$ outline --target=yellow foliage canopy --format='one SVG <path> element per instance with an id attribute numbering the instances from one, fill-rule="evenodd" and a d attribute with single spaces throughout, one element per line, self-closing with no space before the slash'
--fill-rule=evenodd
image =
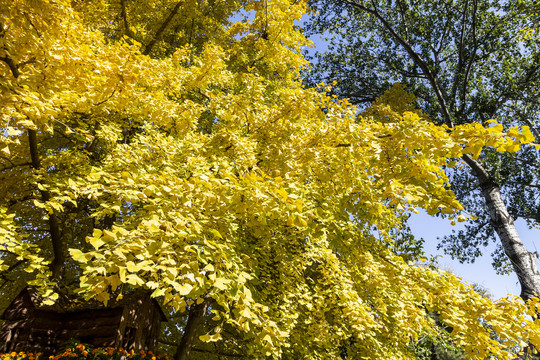
<path id="1" fill-rule="evenodd" d="M 62 279 L 77 279 L 77 292 L 103 301 L 135 287 L 148 288 L 164 304 L 180 311 L 205 297 L 213 298 L 214 330 L 201 337 L 201 341 L 221 341 L 225 325 L 234 328 L 248 343 L 244 353 L 250 357 L 337 358 L 345 345 L 353 358 L 410 358 L 410 342 L 423 334 L 441 331 L 426 312 L 436 312 L 444 325 L 452 327 L 452 337 L 472 360 L 495 354 L 501 359 L 510 359 L 523 340 L 540 346 L 540 326 L 527 315 L 534 314 L 536 303 L 525 305 L 516 299 L 486 300 L 450 274 L 408 264 L 386 248 L 403 212 L 421 207 L 432 213 L 459 214 L 461 207 L 450 190 L 443 168 L 465 153 L 477 156 L 487 145 L 499 151 L 515 151 L 534 138 L 527 128 L 503 131 L 502 126 L 463 125 L 452 129 L 433 125 L 414 106 L 414 99 L 397 84 L 361 115 L 347 101 L 331 98 L 321 89 L 306 89 L 298 76 L 305 63 L 299 47 L 309 43 L 293 24 L 307 9 L 303 2 L 281 0 L 210 3 L 198 1 L 75 1 L 15 0 L 0 3 L 0 135 L 1 163 L 0 244 L 4 252 L 0 271 L 9 272 L 22 265 L 35 283 L 49 289 L 48 265 L 53 259 L 55 241 L 68 254 Z M 51 218 L 58 222 L 61 232 L 57 238 L 51 232 Z"/>

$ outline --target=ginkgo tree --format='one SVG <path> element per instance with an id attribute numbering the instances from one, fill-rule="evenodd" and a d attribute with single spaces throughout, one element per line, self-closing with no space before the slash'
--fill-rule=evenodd
<path id="1" fill-rule="evenodd" d="M 391 251 L 392 236 L 404 212 L 416 207 L 453 214 L 459 222 L 468 218 L 450 190 L 442 166 L 451 166 L 451 159 L 467 154 L 476 158 L 483 148 L 513 152 L 534 139 L 527 126 L 504 133 L 500 124 L 467 124 L 450 128 L 432 124 L 400 85 L 394 86 L 361 115 L 349 102 L 328 95 L 329 87 L 305 88 L 299 77 L 305 63 L 299 48 L 308 42 L 293 23 L 308 10 L 303 2 L 282 0 L 266 1 L 73 1 L 17 0 L 0 3 L 0 122 L 0 198 L 1 290 L 9 294 L 17 278 L 41 288 L 46 301 L 54 301 L 59 292 L 107 302 L 137 288 L 144 288 L 175 313 L 184 315 L 181 334 L 175 341 L 175 359 L 187 359 L 194 344 L 218 343 L 235 355 L 250 358 L 368 358 L 398 359 L 415 357 L 411 345 L 421 334 L 450 337 L 472 360 L 495 356 L 509 360 L 526 343 L 540 346 L 540 325 L 531 316 L 537 313 L 538 300 L 501 299 L 495 303 L 479 295 L 451 274 L 409 264 Z M 433 320 L 434 312 L 450 334 Z"/>

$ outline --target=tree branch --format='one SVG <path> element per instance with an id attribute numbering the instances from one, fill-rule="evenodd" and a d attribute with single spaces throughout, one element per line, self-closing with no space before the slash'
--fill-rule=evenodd
<path id="1" fill-rule="evenodd" d="M 11 58 L 7 56 L 3 57 L 0 57 L 0 61 L 2 61 L 7 64 L 11 71 L 12 75 L 16 78 L 18 78 L 20 74 L 17 66 Z"/>
<path id="2" fill-rule="evenodd" d="M 489 174 L 485 168 L 476 160 L 471 157 L 470 155 L 466 154 L 462 156 L 462 158 L 471 168 L 476 177 L 479 179 L 480 184 L 487 182 L 491 180 L 491 178 Z"/>
<path id="3" fill-rule="evenodd" d="M 152 39 L 146 46 L 143 52 L 144 55 L 148 55 L 154 46 L 161 36 L 163 32 L 177 13 L 180 7 L 183 3 L 182 1 L 179 1 L 175 6 L 169 15 L 162 24 L 158 30 L 157 30 Z"/>
<path id="4" fill-rule="evenodd" d="M 461 21 L 462 22 L 459 40 L 458 49 L 458 60 L 457 67 L 455 72 L 451 92 L 450 103 L 450 107 L 454 112 L 457 105 L 456 102 L 456 98 L 459 81 L 462 74 L 464 62 L 464 56 L 465 28 L 467 17 L 468 2 L 466 2 Z"/>
<path id="5" fill-rule="evenodd" d="M 397 3 L 399 7 L 399 9 L 400 15 L 402 20 L 405 33 L 405 34 L 407 41 L 410 41 L 410 37 L 406 21 L 405 14 L 405 10 L 403 4 L 401 0 L 398 0 Z"/>
<path id="6" fill-rule="evenodd" d="M 13 264 L 9 266 L 10 267 L 1 273 L 0 274 L 0 278 L 4 280 L 4 283 L 11 282 L 11 283 L 15 280 L 11 279 L 8 279 L 7 275 L 16 268 L 21 265 L 28 262 L 27 258 L 22 260 L 19 260 Z M 13 253 L 9 253 L 12 255 L 13 255 Z"/>
<path id="7" fill-rule="evenodd" d="M 540 184 L 533 184 L 525 182 L 517 181 L 508 181 L 505 183 L 513 185 L 518 185 L 527 187 L 538 188 L 540 189 Z"/>
<path id="8" fill-rule="evenodd" d="M 124 34 L 130 37 L 133 37 L 134 34 L 133 33 L 129 27 L 129 24 L 127 18 L 126 6 L 125 1 L 127 0 L 120 0 L 121 10 L 121 16 L 123 21 L 124 29 Z"/>
<path id="9" fill-rule="evenodd" d="M 395 41 L 399 43 L 407 52 L 412 59 L 422 70 L 426 76 L 436 95 L 445 123 L 450 127 L 454 127 L 452 119 L 447 106 L 445 97 L 442 90 L 439 85 L 435 76 L 430 70 L 428 65 L 406 40 L 401 37 L 391 25 L 379 12 L 376 7 L 372 9 L 366 7 L 351 0 L 340 0 L 353 7 L 370 14 L 377 18 L 393 37 Z"/>
<path id="10" fill-rule="evenodd" d="M 470 73 L 478 51 L 478 46 L 476 34 L 477 26 L 476 18 L 477 14 L 477 1 L 473 0 L 474 3 L 473 8 L 472 21 L 472 25 L 473 49 L 472 54 L 467 65 L 465 73 L 463 77 L 462 84 L 462 91 L 461 98 L 462 96 L 461 102 L 462 101 L 460 109 L 460 114 L 464 113 L 465 107 L 465 102 L 467 90 L 468 81 Z"/>

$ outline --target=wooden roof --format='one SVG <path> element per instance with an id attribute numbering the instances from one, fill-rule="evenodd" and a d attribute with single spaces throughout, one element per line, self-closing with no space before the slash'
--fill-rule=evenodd
<path id="1" fill-rule="evenodd" d="M 136 290 L 124 295 L 122 299 L 109 301 L 107 307 L 102 302 L 95 300 L 85 301 L 77 297 L 71 298 L 64 296 L 60 297 L 54 305 L 43 305 L 41 296 L 36 288 L 27 285 L 12 301 L 8 307 L 0 314 L 0 319 L 6 320 L 6 314 L 13 306 L 15 300 L 27 294 L 34 308 L 36 309 L 60 313 L 68 313 L 92 310 L 96 310 L 116 308 L 122 308 L 141 299 L 149 298 L 154 306 L 159 310 L 160 320 L 166 322 L 168 319 L 156 299 L 150 297 L 150 292 L 143 289 Z"/>

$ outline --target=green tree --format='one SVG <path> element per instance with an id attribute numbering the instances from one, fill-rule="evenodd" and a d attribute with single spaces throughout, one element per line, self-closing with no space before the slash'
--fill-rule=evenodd
<path id="1" fill-rule="evenodd" d="M 316 55 L 317 59 L 310 74 L 312 82 L 335 81 L 334 93 L 349 98 L 361 106 L 372 101 L 395 82 L 402 82 L 417 98 L 418 104 L 436 124 L 445 124 L 450 128 L 467 123 L 484 124 L 494 118 L 509 132 L 517 125 L 527 126 L 538 136 L 537 126 L 540 89 L 540 44 L 537 33 L 525 31 L 534 26 L 532 17 L 527 14 L 523 2 L 490 0 L 376 1 L 346 0 L 328 1 L 324 0 L 311 3 L 319 13 L 310 26 L 310 33 L 325 33 L 329 43 L 328 51 Z M 476 218 L 467 223 L 465 230 L 446 237 L 443 241 L 447 252 L 463 261 L 472 261 L 482 253 L 482 248 L 497 235 L 500 240 L 498 249 L 494 255 L 494 263 L 502 271 L 509 266 L 517 273 L 522 289 L 521 295 L 525 299 L 540 293 L 540 275 L 537 270 L 537 255 L 525 248 L 514 226 L 514 219 L 524 218 L 531 227 L 537 226 L 540 219 L 540 204 L 538 200 L 538 153 L 534 147 L 527 147 L 518 152 L 502 154 L 489 150 L 476 150 L 477 159 L 466 154 L 458 160 L 464 165 L 449 170 L 454 191 L 469 213 Z"/>

